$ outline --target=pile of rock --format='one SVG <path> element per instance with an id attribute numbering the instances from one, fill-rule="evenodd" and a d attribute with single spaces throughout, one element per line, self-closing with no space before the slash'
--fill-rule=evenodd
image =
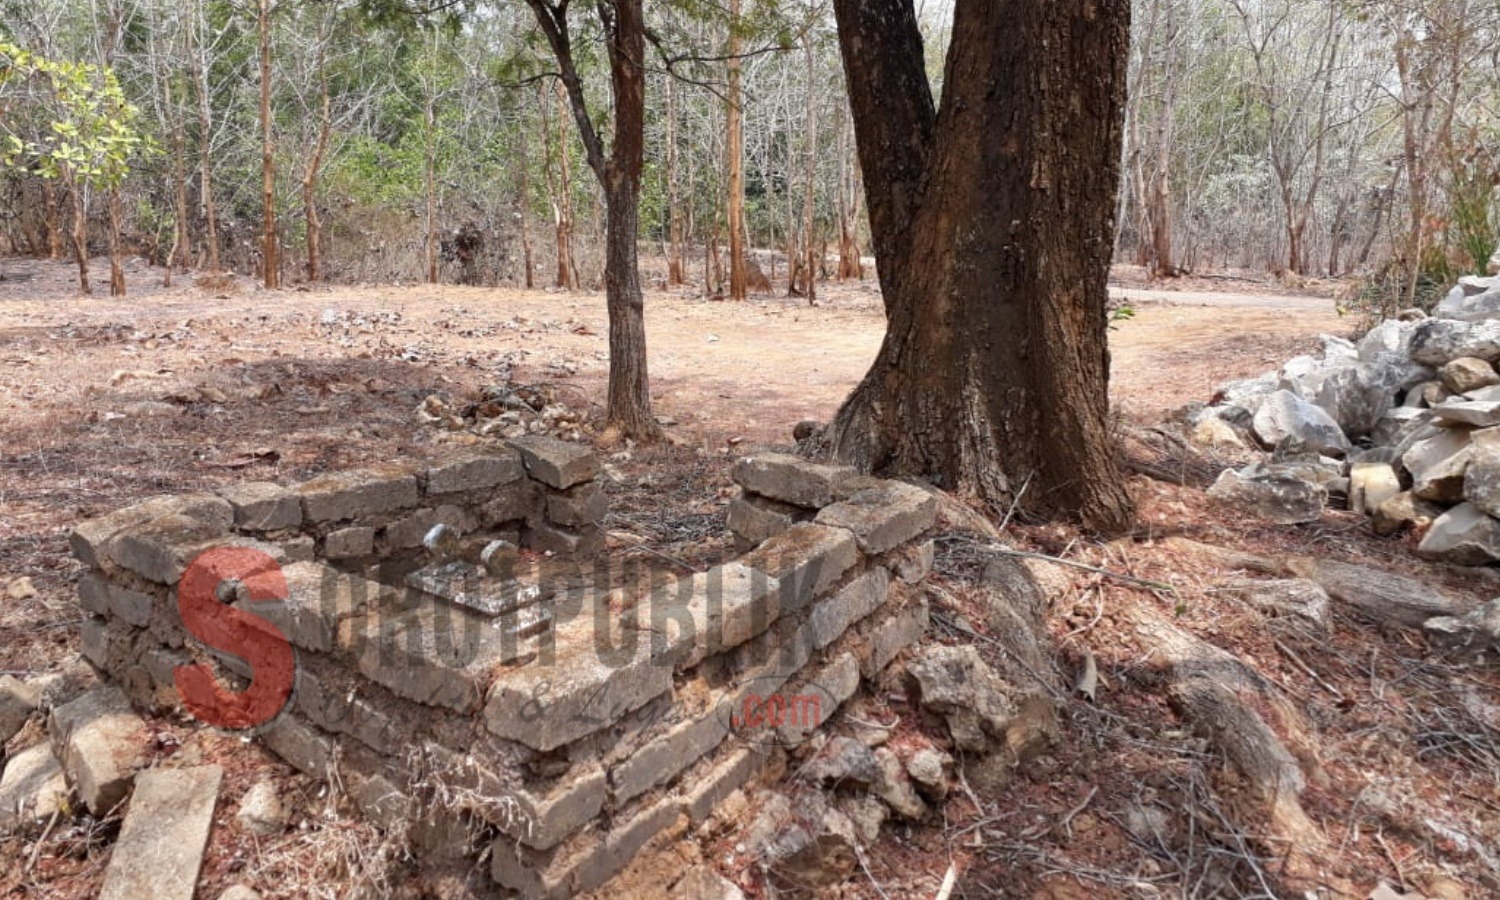
<path id="1" fill-rule="evenodd" d="M 1191 412 L 1195 436 L 1206 443 L 1254 445 L 1272 452 L 1271 459 L 1224 473 L 1209 493 L 1283 525 L 1313 521 L 1331 500 L 1372 518 L 1376 531 L 1387 535 L 1414 525 L 1425 530 L 1418 550 L 1425 558 L 1478 566 L 1500 560 L 1500 371 L 1500 278 L 1465 277 L 1428 317 L 1416 309 L 1381 323 L 1356 343 L 1325 335 L 1321 355 L 1295 357 L 1276 372 L 1221 387 L 1212 405 Z"/>

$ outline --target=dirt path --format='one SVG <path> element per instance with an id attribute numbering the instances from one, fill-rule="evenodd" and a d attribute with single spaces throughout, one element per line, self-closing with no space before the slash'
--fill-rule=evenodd
<path id="1" fill-rule="evenodd" d="M 433 286 L 342 287 L 302 292 L 263 293 L 243 280 L 233 292 L 209 295 L 189 286 L 163 291 L 152 273 L 134 272 L 132 298 L 77 297 L 68 266 L 9 260 L 0 287 L 0 343 L 11 366 L 0 378 L 0 400 L 71 404 L 86 394 L 108 400 L 110 373 L 149 365 L 178 374 L 211 370 L 226 356 L 251 362 L 258 356 L 322 359 L 361 355 L 406 357 L 414 367 L 459 364 L 475 376 L 513 367 L 552 378 L 564 371 L 593 400 L 607 368 L 603 299 L 595 295 Z M 790 425 L 803 418 L 827 419 L 878 351 L 883 321 L 875 287 L 865 284 L 828 286 L 821 306 L 813 310 L 794 300 L 759 298 L 742 305 L 714 303 L 684 294 L 651 293 L 648 304 L 653 390 L 659 412 L 711 444 L 732 436 L 760 442 L 783 440 Z M 1119 324 L 1113 334 L 1115 400 L 1133 415 L 1149 416 L 1210 394 L 1217 383 L 1272 368 L 1320 332 L 1347 330 L 1327 299 L 1246 294 L 1129 290 L 1116 290 L 1136 308 L 1136 318 Z M 68 336 L 92 331 L 162 333 L 174 338 L 79 347 Z M 384 322 L 370 321 L 376 312 L 397 318 Z"/>

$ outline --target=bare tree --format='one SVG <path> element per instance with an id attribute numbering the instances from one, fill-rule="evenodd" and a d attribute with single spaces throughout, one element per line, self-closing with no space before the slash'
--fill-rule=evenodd
<path id="1" fill-rule="evenodd" d="M 644 302 L 638 264 L 639 201 L 644 160 L 645 73 L 645 28 L 642 0 L 607 0 L 596 7 L 605 38 L 613 98 L 613 139 L 608 152 L 592 118 L 574 54 L 567 0 L 527 0 L 556 58 L 589 163 L 604 194 L 608 214 L 605 281 L 609 321 L 610 369 L 606 413 L 607 427 L 623 438 L 652 441 L 661 433 L 651 411 L 644 319 Z"/>

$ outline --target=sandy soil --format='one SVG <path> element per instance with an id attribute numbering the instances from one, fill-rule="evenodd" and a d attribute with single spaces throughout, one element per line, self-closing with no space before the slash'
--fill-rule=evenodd
<path id="1" fill-rule="evenodd" d="M 1192 835 L 1207 825 L 1197 787 L 1229 777 L 1137 673 L 1143 660 L 1116 639 L 1116 611 L 1146 604 L 1203 638 L 1241 653 L 1296 699 L 1320 732 L 1321 780 L 1309 791 L 1308 810 L 1338 851 L 1329 868 L 1367 892 L 1380 880 L 1412 890 L 1467 884 L 1470 897 L 1496 896 L 1500 878 L 1478 854 L 1419 827 L 1387 831 L 1388 819 L 1371 818 L 1367 787 L 1411 804 L 1410 820 L 1437 819 L 1490 847 L 1500 835 L 1500 714 L 1488 726 L 1465 710 L 1465 691 L 1495 696 L 1494 678 L 1431 664 L 1419 638 L 1338 616 L 1329 637 L 1283 633 L 1225 599 L 1213 567 L 1175 552 L 1160 537 L 1175 534 L 1273 555 L 1309 553 L 1389 566 L 1486 600 L 1494 586 L 1482 573 L 1434 569 L 1411 558 L 1408 538 L 1376 539 L 1349 513 L 1329 512 L 1319 524 L 1286 530 L 1226 517 L 1205 500 L 1200 479 L 1179 485 L 1133 477 L 1142 526 L 1130 539 L 1101 545 L 1058 526 L 1012 526 L 1018 545 L 1175 586 L 1170 594 L 1122 581 L 1080 575 L 1050 623 L 1068 666 L 1094 652 L 1104 675 L 1100 704 L 1065 710 L 1067 736 L 1048 773 L 1020 778 L 993 796 L 951 796 L 939 822 L 889 829 L 863 877 L 824 897 L 933 896 L 951 862 L 962 872 L 954 897 L 1254 897 L 1255 865 L 1203 839 L 1192 853 L 1142 844 L 1124 825 L 1142 802 L 1167 812 Z M 604 303 L 598 295 L 420 286 L 351 287 L 264 293 L 243 280 L 227 286 L 155 288 L 156 272 L 131 271 L 131 298 L 77 297 L 67 265 L 0 260 L 0 592 L 25 576 L 36 591 L 0 606 L 0 670 L 24 675 L 48 670 L 77 652 L 75 578 L 65 536 L 72 524 L 146 496 L 252 479 L 286 482 L 394 456 L 424 456 L 461 437 L 415 421 L 414 410 L 433 393 L 462 406 L 493 382 L 542 385 L 571 407 L 598 415 L 606 360 Z M 874 285 L 828 286 L 817 309 L 775 297 L 736 305 L 655 290 L 647 298 L 654 400 L 674 439 L 672 446 L 611 452 L 612 530 L 637 534 L 646 549 L 694 562 L 722 555 L 729 455 L 755 445 L 787 443 L 795 421 L 828 418 L 874 357 L 883 325 Z M 1352 325 L 1336 316 L 1326 285 L 1307 295 L 1239 280 L 1194 279 L 1164 290 L 1123 272 L 1119 292 L 1137 313 L 1113 332 L 1114 402 L 1139 423 L 1210 394 L 1221 381 L 1258 374 Z M 210 844 L 203 896 L 243 879 L 274 896 L 353 896 L 352 881 L 378 869 L 368 830 L 324 814 L 329 797 L 257 753 L 178 723 L 159 723 L 170 751 L 234 761 L 224 796 L 237 796 L 259 772 L 275 772 L 301 803 L 299 830 L 271 846 L 252 845 L 226 823 Z M 60 830 L 42 852 L 0 845 L 0 896 L 88 897 L 96 889 L 114 824 L 82 822 Z M 733 836 L 718 831 L 646 860 L 614 896 L 661 896 L 662 873 L 706 857 L 763 897 L 766 873 L 732 859 Z M 940 555 L 936 640 L 961 640 L 960 627 L 985 627 L 962 573 L 974 561 L 958 540 Z M 919 740 L 911 709 L 887 695 L 867 709 L 878 720 L 906 719 Z M 1077 828 L 1047 829 L 1072 811 Z M 5 874 L 7 859 L 28 863 Z"/>

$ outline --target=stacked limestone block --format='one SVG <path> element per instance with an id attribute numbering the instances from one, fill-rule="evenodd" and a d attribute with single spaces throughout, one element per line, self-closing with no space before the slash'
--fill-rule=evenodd
<path id="1" fill-rule="evenodd" d="M 599 463 L 584 448 L 530 439 L 407 474 L 394 469 L 322 479 L 290 490 L 299 509 L 275 509 L 238 502 L 207 494 L 155 501 L 79 527 L 74 546 L 91 570 L 80 586 L 86 653 L 140 704 L 173 705 L 173 670 L 195 659 L 210 659 L 242 680 L 252 674 L 237 657 L 198 645 L 177 620 L 173 586 L 190 556 L 209 546 L 250 545 L 283 562 L 289 597 L 281 602 L 230 601 L 276 626 L 297 649 L 295 688 L 288 709 L 256 733 L 265 745 L 305 772 L 341 783 L 365 814 L 388 828 L 404 830 L 424 857 L 489 852 L 493 879 L 525 897 L 562 897 L 598 887 L 624 867 L 651 838 L 701 820 L 785 746 L 803 741 L 869 678 L 922 635 L 928 611 L 916 585 L 927 575 L 935 502 L 920 489 L 781 457 L 748 459 L 737 470 L 747 490 L 774 499 L 795 494 L 814 515 L 766 538 L 741 559 L 689 577 L 623 581 L 601 552 L 603 501 L 590 483 Z M 495 535 L 514 531 L 531 548 L 575 553 L 576 573 L 559 575 L 542 566 L 496 578 L 531 582 L 528 605 L 493 617 L 413 587 L 405 577 L 384 584 L 368 577 L 384 554 L 411 555 L 402 521 L 418 516 Z M 369 554 L 326 560 L 328 538 L 353 527 L 372 530 Z M 800 698 L 800 716 L 755 715 L 779 697 Z M 289 561 L 288 545 L 304 549 L 311 540 L 313 560 Z M 545 610 L 545 628 L 515 617 Z"/>

